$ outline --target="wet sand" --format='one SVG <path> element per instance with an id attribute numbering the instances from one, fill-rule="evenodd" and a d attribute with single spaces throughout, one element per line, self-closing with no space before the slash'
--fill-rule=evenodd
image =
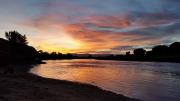
<path id="1" fill-rule="evenodd" d="M 0 69 L 0 101 L 140 101 L 138 100 L 129 98 L 122 95 L 117 94 L 107 91 L 101 89 L 97 87 L 90 85 L 73 82 L 58 80 L 51 79 L 39 77 L 35 75 L 28 73 L 29 69 L 33 67 L 34 66 L 26 65 L 11 65 L 9 66 L 1 66 Z"/>

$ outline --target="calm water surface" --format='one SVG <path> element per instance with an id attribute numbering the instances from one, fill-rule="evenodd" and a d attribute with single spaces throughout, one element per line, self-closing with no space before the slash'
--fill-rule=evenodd
<path id="1" fill-rule="evenodd" d="M 73 81 L 95 85 L 100 87 L 103 89 L 128 96 L 141 99 L 145 101 L 180 101 L 180 64 L 178 63 L 167 63 L 145 62 L 138 62 L 118 61 L 96 60 L 49 60 L 48 59 L 47 64 L 42 64 L 33 68 L 31 72 L 40 76 L 48 78 L 52 78 L 56 79 Z"/>

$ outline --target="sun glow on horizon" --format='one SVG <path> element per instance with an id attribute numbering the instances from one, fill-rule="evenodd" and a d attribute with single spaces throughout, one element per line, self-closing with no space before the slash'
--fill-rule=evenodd
<path id="1" fill-rule="evenodd" d="M 76 39 L 69 35 L 65 30 L 65 29 L 60 28 L 62 29 L 51 29 L 51 31 L 46 30 L 42 31 L 39 31 L 39 33 L 37 37 L 36 35 L 36 39 L 31 38 L 33 39 L 30 40 L 38 40 L 36 41 L 30 41 L 35 43 L 32 43 L 33 46 L 37 46 L 36 47 L 37 50 L 41 50 L 49 52 L 53 52 L 68 53 L 74 53 L 78 52 L 78 50 L 82 48 L 83 46 L 84 48 L 84 43 L 79 40 Z"/>

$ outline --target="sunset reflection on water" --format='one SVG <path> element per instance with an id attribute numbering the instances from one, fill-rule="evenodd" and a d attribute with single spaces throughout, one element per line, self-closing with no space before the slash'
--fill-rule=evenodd
<path id="1" fill-rule="evenodd" d="M 51 78 L 62 80 L 66 80 L 84 83 L 95 85 L 100 87 L 106 90 L 112 91 L 116 93 L 122 94 L 128 96 L 142 99 L 146 101 L 170 101 L 170 99 L 173 101 L 179 101 L 180 97 L 180 77 L 177 75 L 173 75 L 180 71 L 180 67 L 179 69 L 180 64 L 172 63 L 161 63 L 145 62 L 139 63 L 141 62 L 116 61 L 93 60 L 86 59 L 88 60 L 51 60 L 45 61 L 48 63 L 46 64 L 42 64 L 33 68 L 31 71 L 33 73 L 42 76 L 42 77 Z"/>

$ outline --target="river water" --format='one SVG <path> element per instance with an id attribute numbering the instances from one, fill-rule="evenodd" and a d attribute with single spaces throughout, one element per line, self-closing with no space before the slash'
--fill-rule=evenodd
<path id="1" fill-rule="evenodd" d="M 44 61 L 48 63 L 39 65 L 31 69 L 31 73 L 47 78 L 52 78 L 61 80 L 65 80 L 78 82 L 90 84 L 97 86 L 103 89 L 107 90 L 130 97 L 141 99 L 145 101 L 180 101 L 180 63 L 171 63 L 149 62 L 140 62 L 118 61 L 100 60 L 96 60 L 90 59 L 84 60 L 78 59 L 76 60 L 50 60 Z"/>

